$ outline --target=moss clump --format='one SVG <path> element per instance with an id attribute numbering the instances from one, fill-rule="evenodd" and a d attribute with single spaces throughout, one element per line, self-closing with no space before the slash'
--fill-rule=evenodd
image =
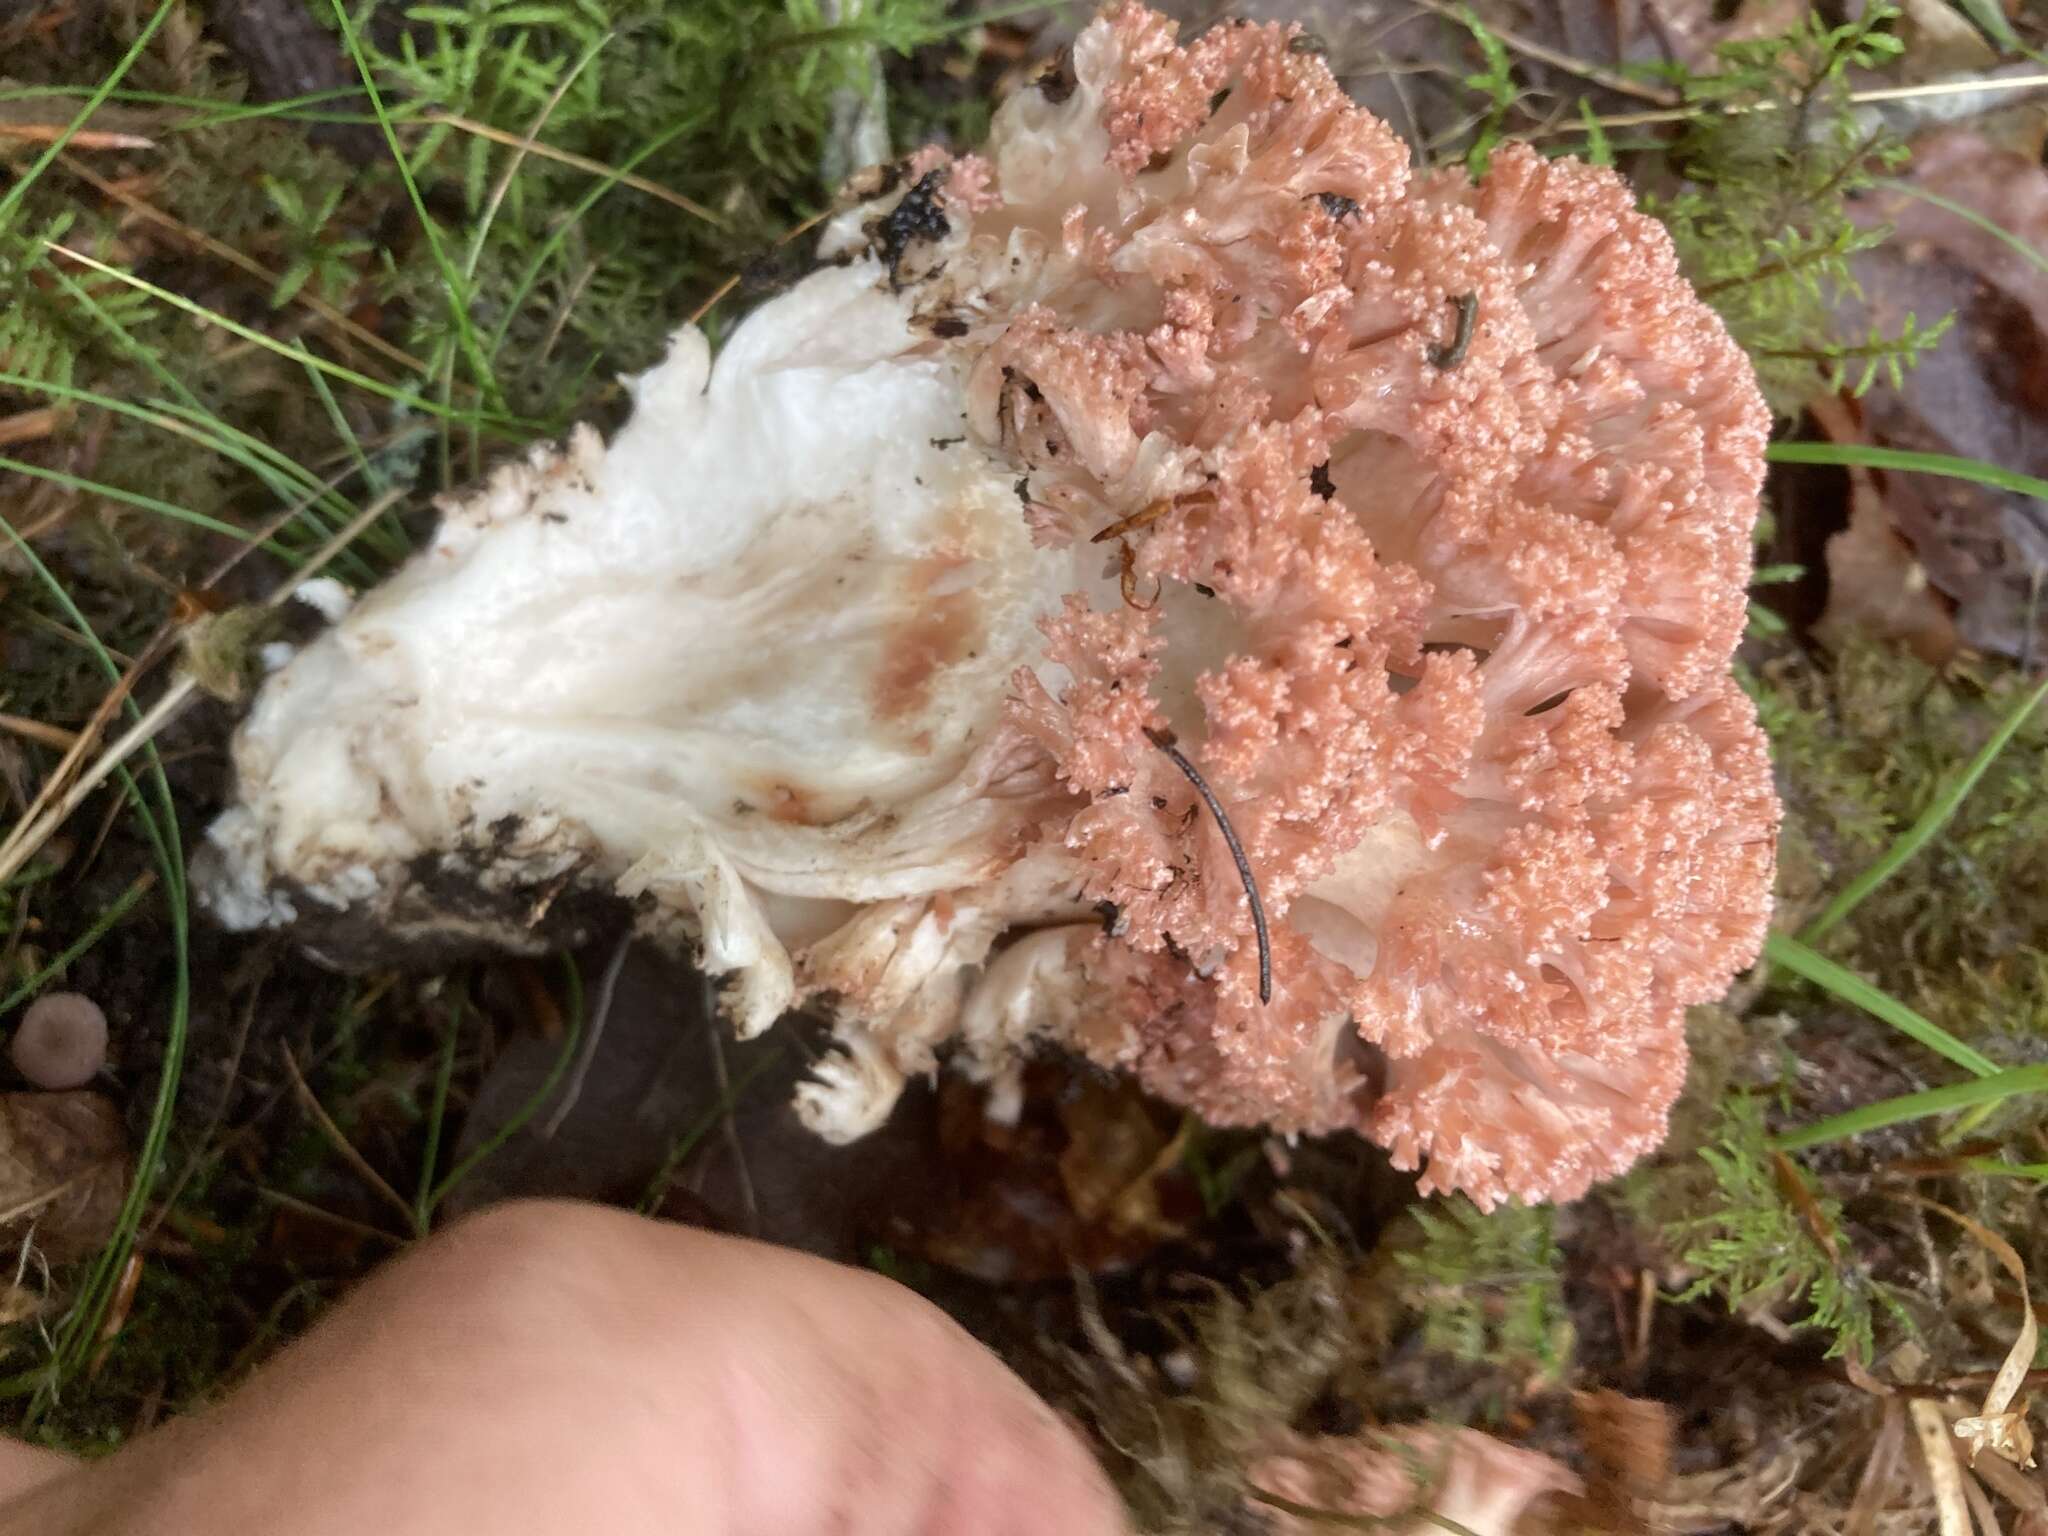
<path id="1" fill-rule="evenodd" d="M 1773 746 L 1788 814 L 1783 846 L 1780 926 L 1795 929 L 1831 893 L 1882 854 L 1921 814 L 2010 712 L 2028 680 L 1987 666 L 1937 669 L 1876 641 L 1852 639 L 1830 657 L 1787 654 L 1763 665 L 1752 683 Z M 2048 716 L 2037 710 L 1934 841 L 1873 893 L 1822 942 L 1827 951 L 1960 1036 L 2041 1039 L 2048 1019 L 2040 991 L 2025 984 L 2048 966 L 2048 797 L 2041 793 L 2041 768 L 2048 751 Z"/>
<path id="2" fill-rule="evenodd" d="M 1461 1197 L 1413 1207 L 1408 1214 L 1408 1229 L 1389 1238 L 1396 1265 L 1405 1278 L 1406 1301 L 1421 1318 L 1423 1343 L 1466 1362 L 1494 1364 L 1526 1377 L 1559 1382 L 1569 1369 L 1573 1333 L 1563 1296 L 1561 1252 L 1552 1208 L 1506 1205 L 1486 1214 Z"/>
<path id="3" fill-rule="evenodd" d="M 1139 1529 L 1149 1533 L 1253 1532 L 1262 1527 L 1245 1509 L 1246 1473 L 1282 1429 L 1320 1427 L 1307 1423 L 1344 1373 L 1356 1369 L 1373 1354 L 1350 1299 L 1354 1276 L 1344 1255 L 1330 1246 L 1315 1246 L 1288 1277 L 1243 1297 L 1217 1288 L 1207 1298 L 1154 1318 L 1182 1342 L 1159 1363 L 1127 1355 L 1094 1317 L 1089 1328 L 1097 1347 L 1071 1355 L 1072 1372 L 1064 1396 L 1109 1453 L 1111 1467 Z"/>

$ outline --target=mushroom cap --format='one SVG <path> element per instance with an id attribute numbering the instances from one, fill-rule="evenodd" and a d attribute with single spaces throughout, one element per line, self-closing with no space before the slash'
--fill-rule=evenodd
<path id="1" fill-rule="evenodd" d="M 107 1061 L 108 1025 L 103 1009 L 91 999 L 75 992 L 52 992 L 37 998 L 24 1012 L 9 1045 L 9 1056 L 16 1069 L 35 1087 L 53 1091 L 80 1088 L 93 1079 Z"/>

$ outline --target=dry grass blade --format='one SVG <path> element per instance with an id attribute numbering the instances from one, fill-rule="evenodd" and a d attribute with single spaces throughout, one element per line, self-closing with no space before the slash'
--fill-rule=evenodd
<path id="1" fill-rule="evenodd" d="M 81 1184 L 92 1175 L 92 1170 L 73 1175 L 54 1185 L 25 1198 L 6 1208 L 0 1210 L 0 1226 L 5 1226 L 57 1200 Z"/>
<path id="2" fill-rule="evenodd" d="M 198 688 L 190 673 L 177 678 L 151 708 L 88 769 L 77 773 L 77 764 L 130 693 L 143 670 L 167 653 L 176 631 L 167 629 L 126 671 L 54 773 L 47 780 L 0 851 L 0 882 L 10 878 L 26 865 L 70 815 L 133 754 L 140 750 L 189 703 Z M 301 583 L 318 573 L 406 493 L 397 487 L 370 503 L 297 571 L 286 578 L 264 599 L 266 607 L 279 607 Z M 74 772 L 78 776 L 59 791 Z"/>
<path id="3" fill-rule="evenodd" d="M 1959 95 L 1974 92 L 2003 94 L 2048 89 L 2048 72 L 1990 78 L 1935 81 L 1903 86 L 1868 88 L 1847 93 L 1845 100 L 1852 105 L 1874 105 L 1895 101 Z M 1538 139 L 1560 133 L 1582 131 L 1592 124 L 1604 130 L 1685 122 L 1718 114 L 1732 116 L 1783 110 L 1785 104 L 1774 100 L 1710 108 L 1681 106 L 1579 118 L 1562 118 L 1555 124 L 1534 130 L 1529 136 Z"/>
<path id="4" fill-rule="evenodd" d="M 2048 1522 L 2048 1493 L 2034 1479 L 2001 1458 L 1992 1457 L 1979 1462 L 1972 1471 L 1994 1492 L 2005 1499 L 2029 1519 L 2038 1522 Z"/>
<path id="5" fill-rule="evenodd" d="M 51 435 L 63 421 L 66 413 L 62 407 L 42 407 L 0 418 L 0 447 L 8 447 L 40 440 Z"/>
<path id="6" fill-rule="evenodd" d="M 0 712 L 0 729 L 20 737 L 62 750 L 70 749 L 78 739 L 78 733 L 18 715 Z"/>
<path id="7" fill-rule="evenodd" d="M 65 136 L 66 124 L 0 123 L 0 138 L 47 144 L 62 140 L 68 147 L 92 150 L 141 150 L 158 148 L 156 141 L 140 135 L 110 131 L 80 130 Z"/>
<path id="8" fill-rule="evenodd" d="M 697 325 L 725 297 L 738 287 L 743 275 L 735 271 L 724 279 L 713 292 L 700 303 L 685 320 L 685 325 Z M 776 238 L 775 247 L 780 248 L 799 238 L 838 211 L 836 207 L 828 207 L 798 222 Z"/>
<path id="9" fill-rule="evenodd" d="M 407 1230 L 412 1229 L 413 1209 L 368 1162 L 348 1139 L 324 1108 L 306 1081 L 289 1045 L 281 1045 L 280 1050 L 296 1095 L 302 1106 L 337 1152 L 369 1187 L 399 1212 Z"/>
<path id="10" fill-rule="evenodd" d="M 2034 1466 L 2032 1431 L 2026 1420 L 2026 1405 L 2013 1406 L 2035 1357 L 2040 1330 L 2030 1298 L 2026 1268 L 2019 1254 L 2006 1239 L 1974 1219 L 1936 1201 L 1912 1195 L 1912 1202 L 1949 1218 L 1993 1254 L 2019 1286 L 2021 1322 L 2017 1337 L 1990 1385 L 1978 1413 L 1956 1421 L 1953 1435 L 1966 1444 L 1972 1466 L 1986 1450 L 2022 1467 Z"/>
<path id="11" fill-rule="evenodd" d="M 1931 1400 L 1920 1399 L 1909 1403 L 1909 1412 L 1916 1437 L 1921 1447 L 1938 1513 L 1939 1536 L 1972 1536 L 1972 1522 L 1962 1484 L 1963 1471 L 1957 1459 L 1948 1421 L 1939 1404 Z"/>
<path id="12" fill-rule="evenodd" d="M 1857 1487 L 1841 1526 L 1842 1536 L 1874 1536 L 1879 1516 L 1885 1506 L 1903 1456 L 1905 1440 L 1906 1413 L 1903 1401 L 1893 1398 L 1883 1405 L 1879 1429 L 1859 1478 Z"/>
<path id="13" fill-rule="evenodd" d="M 599 176 L 611 178 L 619 183 L 657 198 L 721 228 L 725 227 L 726 221 L 707 207 L 659 183 L 632 173 L 620 172 L 598 160 L 548 145 L 538 140 L 455 114 L 430 111 L 419 120 L 425 123 L 449 127 Z"/>

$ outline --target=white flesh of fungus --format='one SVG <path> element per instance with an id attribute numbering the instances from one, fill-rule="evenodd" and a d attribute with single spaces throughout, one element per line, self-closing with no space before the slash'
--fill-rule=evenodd
<path id="1" fill-rule="evenodd" d="M 835 1000 L 843 1054 L 819 1064 L 799 1108 L 822 1135 L 850 1140 L 882 1121 L 903 1084 L 957 1032 L 969 1071 L 1003 1080 L 1035 1015 L 1030 995 L 1064 980 L 1023 956 L 975 985 L 995 940 L 1017 926 L 1094 921 L 1057 849 L 1015 857 L 1026 833 L 1060 798 L 1042 753 L 1004 748 L 997 726 L 1015 669 L 1034 666 L 1059 688 L 1035 622 L 1071 591 L 1120 602 L 1113 552 L 1035 548 L 1019 501 L 1018 474 L 970 428 L 967 374 L 982 345 L 935 335 L 935 312 L 1003 319 L 1078 275 L 1058 228 L 1076 198 L 1112 205 L 1122 184 L 1106 164 L 1099 86 L 1116 68 L 1099 28 L 1075 50 L 1081 87 L 1060 103 L 1026 90 L 1004 106 L 991 145 L 1007 207 L 974 234 L 925 241 L 892 270 L 866 251 L 867 206 L 836 219 L 822 252 L 836 261 L 754 311 L 714 360 L 700 331 L 679 331 L 664 362 L 633 383 L 633 416 L 608 447 L 587 427 L 446 504 L 432 545 L 269 678 L 234 744 L 239 800 L 212 827 L 201 895 L 227 925 L 247 929 L 344 911 L 397 938 L 456 937 L 533 950 L 538 918 L 559 890 L 597 888 L 634 901 L 642 930 L 695 943 L 739 1030 L 755 1034 L 804 997 Z M 1127 483 L 1134 506 L 1175 488 L 1176 463 L 1147 443 Z M 475 897 L 447 911 L 422 896 L 428 874 Z M 1191 679 L 1209 646 L 1176 638 L 1178 670 Z M 1169 712 L 1200 708 L 1167 678 Z"/>

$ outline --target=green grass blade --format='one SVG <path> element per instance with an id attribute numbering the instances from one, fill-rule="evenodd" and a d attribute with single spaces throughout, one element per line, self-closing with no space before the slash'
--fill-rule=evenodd
<path id="1" fill-rule="evenodd" d="M 333 10 L 346 46 L 362 80 L 362 84 L 429 245 L 430 254 L 446 285 L 448 306 L 460 348 L 468 363 L 475 383 L 489 401 L 502 408 L 504 403 L 491 363 L 480 344 L 468 310 L 470 286 L 447 253 L 438 228 L 429 212 L 386 106 L 343 0 L 333 0 Z"/>
<path id="2" fill-rule="evenodd" d="M 241 539 L 249 537 L 247 530 L 228 522 L 139 493 L 129 491 L 100 482 L 0 455 L 0 470 L 51 482 L 81 493 L 102 497 L 211 532 Z M 289 551 L 272 543 L 272 552 L 296 564 L 296 557 Z"/>
<path id="3" fill-rule="evenodd" d="M 48 248 L 90 269 L 124 283 L 201 320 L 294 363 L 307 364 L 334 378 L 376 395 L 430 415 L 451 416 L 459 422 L 479 422 L 526 431 L 539 431 L 539 425 L 512 416 L 487 410 L 451 412 L 423 396 L 393 386 L 312 353 L 301 346 L 288 345 L 262 331 L 244 325 L 187 298 L 69 247 L 51 243 Z"/>
<path id="4" fill-rule="evenodd" d="M 2018 701 L 1977 754 L 1943 788 L 1926 810 L 1884 853 L 1838 893 L 1825 909 L 1801 932 L 1800 942 L 1811 945 L 1845 919 L 1860 903 L 1935 838 L 2043 700 L 2048 698 L 2048 677 Z"/>
<path id="5" fill-rule="evenodd" d="M 176 8 L 176 0 L 163 0 L 110 73 L 101 81 L 66 127 L 49 143 L 29 168 L 17 177 L 4 195 L 0 195 L 0 230 L 4 230 L 29 189 L 57 159 L 74 137 L 114 92 L 163 24 Z"/>
<path id="6" fill-rule="evenodd" d="M 239 432 L 206 407 L 151 349 L 145 346 L 57 263 L 45 260 L 42 267 L 78 306 L 109 334 L 116 346 L 159 382 L 180 403 L 163 408 L 196 423 L 222 440 L 235 439 L 249 454 L 235 458 L 273 494 L 288 504 L 308 489 L 319 492 L 319 485 L 299 464 L 249 434 Z M 343 499 L 334 496 L 342 521 L 352 510 Z M 318 518 L 309 507 L 309 517 Z"/>
<path id="7" fill-rule="evenodd" d="M 2002 242 L 2023 259 L 2044 273 L 2048 273 L 2048 257 L 2014 233 L 1974 209 L 1919 186 L 1895 179 L 1886 179 L 1875 183 L 1881 188 L 1916 198 L 1967 222 Z"/>
<path id="8" fill-rule="evenodd" d="M 140 901 L 150 887 L 145 878 L 134 883 L 91 924 L 82 936 L 5 998 L 0 998 L 0 1014 L 7 1013 L 36 995 L 52 980 L 85 954 Z"/>
<path id="9" fill-rule="evenodd" d="M 2001 1074 L 1997 1064 L 1894 998 L 1791 936 L 1773 933 L 1764 945 L 1766 958 L 1865 1011 L 1979 1077 L 1987 1078 Z"/>
<path id="10" fill-rule="evenodd" d="M 1883 1100 L 1826 1119 L 1773 1139 L 1773 1148 L 1789 1153 L 1831 1141 L 1846 1139 L 1887 1126 L 1948 1113 L 1955 1110 L 1991 1105 L 2018 1094 L 2048 1091 L 2048 1064 L 2006 1070 L 1970 1081 Z"/>
<path id="11" fill-rule="evenodd" d="M 511 325 L 518 316 L 549 261 L 588 211 L 637 167 L 692 127 L 688 122 L 675 124 L 652 137 L 618 166 L 592 184 L 551 231 L 527 263 L 492 334 L 489 344 L 494 355 L 502 350 Z"/>
<path id="12" fill-rule="evenodd" d="M 459 984 L 452 992 L 452 1005 L 447 1024 L 447 1036 L 436 1076 L 428 1120 L 426 1149 L 423 1155 L 414 1208 L 415 1235 L 423 1237 L 431 1230 L 434 1182 L 445 1125 L 446 1112 L 463 1019 L 465 996 Z"/>
<path id="13" fill-rule="evenodd" d="M 669 1151 L 637 1208 L 643 1214 L 653 1214 L 703 1139 L 733 1113 L 753 1081 L 781 1060 L 782 1051 L 777 1047 L 765 1052 L 744 1071 L 736 1076 L 725 1091 L 678 1139 Z M 724 1026 L 715 1016 L 708 1020 L 708 1027 L 715 1029 Z"/>
<path id="14" fill-rule="evenodd" d="M 349 452 L 366 487 L 374 486 L 376 478 L 371 463 L 359 437 L 320 371 L 308 366 L 305 371 L 311 385 L 318 396 L 337 436 Z M 399 518 L 394 515 L 380 520 L 364 531 L 362 540 L 385 564 L 385 574 L 415 552 Z"/>
<path id="15" fill-rule="evenodd" d="M 189 116 L 162 125 L 157 131 L 169 133 L 199 130 L 274 116 L 305 124 L 367 126 L 376 123 L 373 115 L 360 112 L 320 112 L 313 109 L 330 102 L 355 99 L 363 93 L 352 86 L 338 86 L 275 101 L 257 102 L 223 102 L 213 98 L 129 88 L 112 90 L 105 99 L 123 104 L 180 108 Z M 66 85 L 17 85 L 0 91 L 0 103 L 76 99 L 80 94 L 79 87 Z M 394 119 L 411 116 L 402 109 L 393 112 Z"/>
<path id="16" fill-rule="evenodd" d="M 1988 1157 L 1977 1157 L 1964 1159 L 1964 1167 L 1971 1172 L 1993 1176 L 2024 1178 L 2036 1181 L 2048 1181 L 2048 1163 L 2015 1164 Z"/>
<path id="17" fill-rule="evenodd" d="M 2048 481 L 1977 460 L 1950 455 L 1883 448 L 1861 444 L 1786 442 L 1768 445 L 1766 459 L 1778 463 L 1856 467 L 1926 473 L 1970 481 L 2048 501 Z"/>
<path id="18" fill-rule="evenodd" d="M 32 1394 L 23 1427 L 48 1407 L 66 1380 L 87 1362 L 133 1247 L 145 1205 L 156 1182 L 168 1138 L 187 1045 L 190 999 L 189 913 L 183 853 L 174 801 L 158 750 L 152 742 L 144 750 L 154 809 L 126 768 L 117 770 L 116 780 L 135 809 L 157 861 L 171 919 L 173 976 L 162 1062 L 149 1124 L 137 1156 L 135 1170 L 110 1238 L 92 1262 L 70 1308 L 56 1328 L 50 1360 L 42 1367 L 0 1384 L 0 1395 Z M 118 683 L 121 671 L 63 585 L 13 527 L 0 518 L 0 528 L 34 576 L 43 583 L 92 649 L 110 683 Z M 131 718 L 139 718 L 140 708 L 131 696 L 124 707 Z"/>
<path id="19" fill-rule="evenodd" d="M 471 238 L 464 262 L 464 276 L 473 281 L 488 240 L 491 229 L 518 172 L 529 155 L 525 148 L 515 148 L 492 191 Z M 536 141 L 565 96 L 585 70 L 617 35 L 615 30 L 608 30 L 592 40 L 565 72 L 525 131 L 524 138 Z"/>

